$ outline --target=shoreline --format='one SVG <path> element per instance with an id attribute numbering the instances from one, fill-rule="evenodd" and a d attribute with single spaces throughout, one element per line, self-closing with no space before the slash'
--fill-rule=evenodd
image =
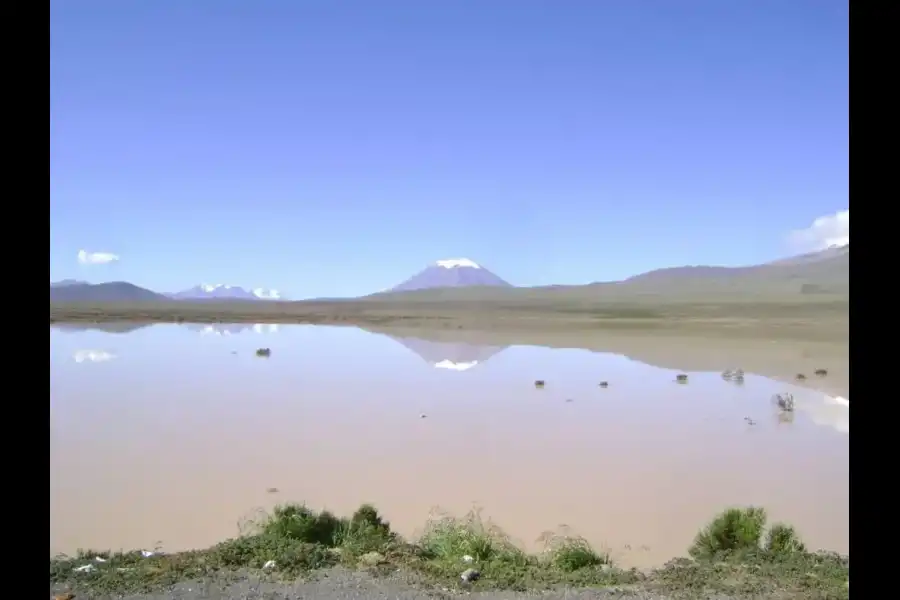
<path id="1" fill-rule="evenodd" d="M 50 592 L 95 598 L 158 598 L 178 587 L 220 589 L 219 597 L 291 597 L 299 586 L 332 586 L 348 579 L 364 589 L 359 597 L 388 597 L 374 593 L 380 585 L 391 588 L 392 597 L 411 598 L 475 593 L 492 598 L 512 598 L 511 592 L 550 592 L 549 597 L 570 597 L 571 590 L 591 590 L 603 597 L 621 597 L 622 592 L 647 598 L 698 597 L 712 593 L 721 598 L 750 598 L 774 595 L 794 598 L 849 597 L 849 557 L 823 551 L 809 552 L 789 525 L 767 522 L 764 511 L 750 507 L 726 509 L 701 529 L 687 553 L 690 558 L 674 558 L 658 569 L 644 570 L 618 568 L 606 553 L 596 551 L 582 539 L 569 533 L 549 537 L 542 553 L 528 554 L 518 548 L 492 523 L 481 521 L 475 512 L 460 519 L 443 514 L 430 521 L 416 542 L 402 540 L 369 504 L 361 506 L 351 517 L 339 518 L 326 511 L 315 511 L 294 503 L 278 506 L 245 533 L 206 549 L 172 553 L 146 551 L 116 552 L 81 551 L 76 557 L 50 557 Z M 250 581 L 273 595 L 233 595 L 221 591 Z"/>
<path id="2" fill-rule="evenodd" d="M 849 322 L 841 320 L 791 319 L 704 318 L 635 320 L 618 318 L 598 319 L 572 318 L 553 313 L 546 316 L 460 315 L 429 316 L 365 315 L 286 317 L 277 315 L 258 321 L 263 316 L 220 313 L 194 314 L 185 319 L 169 314 L 154 318 L 126 311 L 121 314 L 104 309 L 104 313 L 51 312 L 51 327 L 71 326 L 100 329 L 116 325 L 150 326 L 154 324 L 271 323 L 292 325 L 355 327 L 374 334 L 416 338 L 430 341 L 492 345 L 521 345 L 554 348 L 576 348 L 594 352 L 618 354 L 655 367 L 688 372 L 695 371 L 716 372 L 739 368 L 746 372 L 782 382 L 849 399 Z M 828 371 L 825 377 L 813 376 L 819 368 Z M 803 374 L 806 378 L 798 381 L 797 374 Z"/>

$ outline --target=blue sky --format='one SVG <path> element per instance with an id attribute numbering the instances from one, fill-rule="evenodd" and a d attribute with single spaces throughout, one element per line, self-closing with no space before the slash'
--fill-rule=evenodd
<path id="1" fill-rule="evenodd" d="M 51 3 L 50 114 L 50 279 L 125 280 L 161 291 L 177 291 L 201 282 L 277 288 L 291 298 L 358 295 L 390 287 L 437 259 L 468 256 L 516 285 L 536 285 L 616 279 L 654 268 L 685 264 L 744 264 L 768 260 L 849 236 L 849 63 L 847 2 L 832 0 L 566 0 L 378 0 L 197 0 L 190 2 L 81 0 Z"/>

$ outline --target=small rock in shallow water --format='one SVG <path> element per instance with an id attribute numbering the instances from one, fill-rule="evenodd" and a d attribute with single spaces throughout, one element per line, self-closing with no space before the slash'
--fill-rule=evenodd
<path id="1" fill-rule="evenodd" d="M 469 583 L 476 581 L 480 578 L 480 572 L 472 568 L 466 570 L 461 574 L 461 578 L 464 582 Z"/>
<path id="2" fill-rule="evenodd" d="M 266 492 L 271 494 L 278 493 L 279 493 L 280 490 L 278 488 L 274 487 L 270 487 L 266 489 Z"/>
<path id="3" fill-rule="evenodd" d="M 609 384 L 608 383 L 607 381 L 602 381 L 599 383 L 599 387 L 603 388 L 607 388 Z"/>
<path id="4" fill-rule="evenodd" d="M 776 394 L 773 396 L 773 400 L 780 410 L 787 412 L 792 412 L 795 405 L 793 395 L 789 393 L 782 394 Z"/>
<path id="5" fill-rule="evenodd" d="M 737 383 L 742 383 L 744 379 L 744 370 L 737 368 L 739 369 L 731 369 L 727 370 L 722 373 L 722 378 L 727 381 L 731 381 Z"/>

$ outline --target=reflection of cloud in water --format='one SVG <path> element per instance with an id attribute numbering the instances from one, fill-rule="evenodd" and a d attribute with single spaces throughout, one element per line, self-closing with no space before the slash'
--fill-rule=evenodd
<path id="1" fill-rule="evenodd" d="M 849 434 L 850 426 L 849 400 L 842 397 L 832 397 L 826 395 L 819 397 L 815 394 L 804 393 L 795 395 L 795 403 L 796 409 L 806 413 L 816 425 L 828 426 L 840 432 Z"/>
<path id="2" fill-rule="evenodd" d="M 463 371 L 471 369 L 486 362 L 494 356 L 507 348 L 507 346 L 495 346 L 477 345 L 455 342 L 437 342 L 416 338 L 388 336 L 395 341 L 401 344 L 411 351 L 436 368 L 448 370 Z"/>
<path id="3" fill-rule="evenodd" d="M 117 357 L 115 355 L 105 351 L 99 350 L 79 350 L 74 353 L 73 357 L 76 363 L 93 362 L 107 362 Z"/>
<path id="4" fill-rule="evenodd" d="M 270 333 L 277 333 L 279 329 L 279 324 L 206 324 L 202 325 L 194 324 L 184 326 L 190 330 L 195 331 L 203 335 L 229 336 L 236 335 L 247 332 L 251 332 L 259 334 Z"/>

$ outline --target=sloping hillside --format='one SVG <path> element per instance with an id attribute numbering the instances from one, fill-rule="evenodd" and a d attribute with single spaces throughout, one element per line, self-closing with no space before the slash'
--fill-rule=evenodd
<path id="1" fill-rule="evenodd" d="M 73 283 L 62 286 L 50 285 L 50 302 L 76 302 L 80 303 L 125 302 L 152 302 L 163 301 L 168 303 L 169 299 L 165 296 L 127 282 L 111 282 L 102 284 Z"/>

